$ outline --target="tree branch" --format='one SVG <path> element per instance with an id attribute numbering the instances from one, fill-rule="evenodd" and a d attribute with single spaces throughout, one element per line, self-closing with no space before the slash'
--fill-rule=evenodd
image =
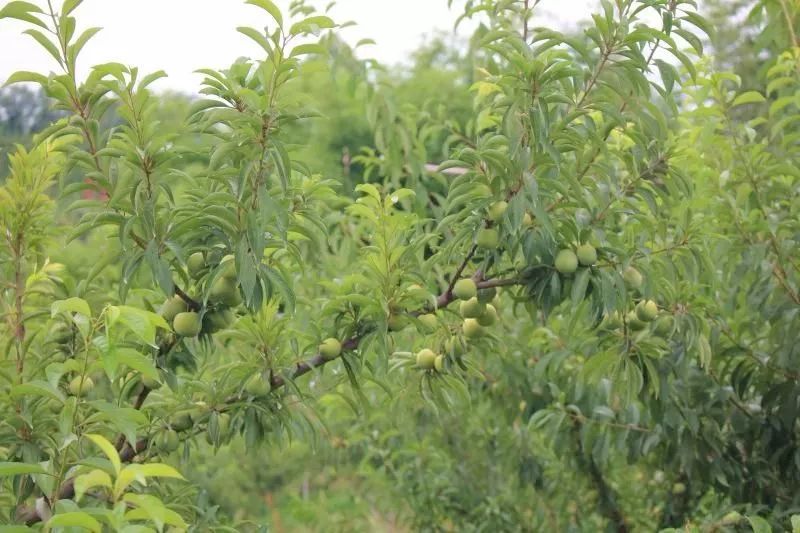
<path id="1" fill-rule="evenodd" d="M 323 357 L 319 352 L 304 361 L 296 363 L 289 376 L 271 375 L 269 381 L 272 392 L 284 386 L 288 380 L 293 380 L 327 364 L 339 358 L 329 359 Z M 118 438 L 116 444 L 122 462 L 129 462 L 148 447 L 150 439 L 146 438 L 139 439 L 133 447 L 123 439 Z M 15 519 L 28 525 L 43 521 L 38 509 L 42 502 L 47 503 L 44 498 L 39 498 L 35 507 L 26 506 L 18 508 Z M 478 288 L 486 288 L 517 285 L 522 282 L 517 279 L 492 279 L 475 281 Z M 71 499 L 74 495 L 74 478 L 70 478 L 63 483 L 57 494 L 57 499 Z M 351 337 L 342 343 L 342 353 L 356 350 L 364 336 L 363 334 Z M 455 300 L 450 287 L 437 297 L 437 308 L 442 308 L 447 306 Z M 133 408 L 140 409 L 151 390 L 145 387 L 138 395 Z M 480 278 L 480 271 L 473 278 Z M 239 401 L 238 397 L 230 401 Z"/>
<path id="2" fill-rule="evenodd" d="M 573 418 L 573 429 L 576 441 L 576 454 L 578 463 L 588 475 L 597 491 L 599 499 L 598 506 L 601 513 L 610 521 L 617 533 L 627 533 L 630 528 L 619 504 L 614 489 L 608 484 L 603 475 L 602 471 L 595 461 L 590 451 L 587 453 L 583 445 L 580 432 L 582 424 L 579 419 Z"/>

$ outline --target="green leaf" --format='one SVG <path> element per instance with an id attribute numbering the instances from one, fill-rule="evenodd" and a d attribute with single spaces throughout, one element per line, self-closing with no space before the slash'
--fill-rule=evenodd
<path id="1" fill-rule="evenodd" d="M 112 486 L 112 480 L 108 473 L 99 469 L 95 469 L 87 474 L 80 475 L 75 478 L 74 486 L 75 490 L 75 500 L 79 501 L 85 492 L 90 489 L 98 486 L 105 487 L 110 489 Z"/>
<path id="2" fill-rule="evenodd" d="M 578 272 L 574 279 L 571 294 L 571 299 L 573 304 L 577 304 L 584 299 L 590 278 L 591 270 L 588 268 L 581 268 Z"/>
<path id="3" fill-rule="evenodd" d="M 65 401 L 65 397 L 61 391 L 48 382 L 40 380 L 34 380 L 13 386 L 10 393 L 11 397 L 34 396 L 48 397 L 57 400 L 62 403 Z"/>
<path id="4" fill-rule="evenodd" d="M 91 38 L 102 29 L 98 27 L 92 27 L 83 32 L 68 49 L 68 61 L 74 66 L 77 57 L 82 49 Z"/>
<path id="5" fill-rule="evenodd" d="M 757 91 L 748 91 L 741 94 L 736 97 L 730 107 L 735 107 L 741 105 L 753 103 L 761 103 L 765 101 L 765 97 Z"/>
<path id="6" fill-rule="evenodd" d="M 281 12 L 279 8 L 270 0 L 246 0 L 246 4 L 253 5 L 261 8 L 268 12 L 277 23 L 279 27 L 283 27 L 283 21 Z"/>
<path id="7" fill-rule="evenodd" d="M 89 305 L 85 300 L 75 297 L 74 297 L 54 302 L 51 306 L 51 318 L 61 313 L 76 313 L 91 319 L 92 314 Z"/>
<path id="8" fill-rule="evenodd" d="M 113 466 L 118 477 L 121 470 L 121 461 L 118 453 L 115 447 L 104 437 L 98 434 L 86 434 L 85 436 L 97 445 L 109 459 Z"/>
<path id="9" fill-rule="evenodd" d="M 35 464 L 12 462 L 0 462 L 0 477 L 10 476 L 14 476 L 22 474 L 49 474 L 42 466 Z"/>
<path id="10" fill-rule="evenodd" d="M 38 6 L 32 3 L 24 1 L 15 0 L 10 2 L 2 9 L 0 9 L 0 18 L 9 17 L 14 17 L 14 15 L 21 13 L 37 13 L 41 14 L 44 12 Z"/>
<path id="11" fill-rule="evenodd" d="M 37 83 L 43 86 L 46 86 L 48 82 L 48 78 L 41 74 L 28 71 L 16 71 L 6 81 L 3 86 L 4 87 L 15 83 L 26 82 L 30 82 Z"/>
<path id="12" fill-rule="evenodd" d="M 136 442 L 137 430 L 141 428 L 147 421 L 147 416 L 139 410 L 128 407 L 118 407 L 112 404 L 100 401 L 91 401 L 92 407 L 98 411 L 87 419 L 86 423 L 106 422 L 112 426 L 117 432 L 122 433 L 129 442 Z"/>
<path id="13" fill-rule="evenodd" d="M 84 0 L 65 0 L 62 6 L 62 15 L 68 15 L 78 7 Z"/>
<path id="14" fill-rule="evenodd" d="M 30 29 L 22 32 L 32 37 L 55 58 L 60 65 L 63 65 L 61 54 L 57 46 L 38 30 Z"/>
<path id="15" fill-rule="evenodd" d="M 153 379 L 159 379 L 159 374 L 151 359 L 134 350 L 122 348 L 117 351 L 115 355 L 117 363 L 123 364 L 139 372 L 144 376 Z"/>
<path id="16" fill-rule="evenodd" d="M 772 533 L 772 529 L 769 523 L 764 519 L 758 516 L 754 515 L 747 515 L 746 517 L 750 524 L 753 530 L 753 533 Z"/>
<path id="17" fill-rule="evenodd" d="M 315 32 L 320 29 L 327 29 L 335 27 L 335 24 L 332 19 L 326 16 L 313 16 L 307 18 L 292 25 L 289 31 L 290 35 L 296 35 Z"/>
<path id="18" fill-rule="evenodd" d="M 13 1 L 10 2 L 0 10 L 0 19 L 7 18 L 11 18 L 31 23 L 46 29 L 47 27 L 41 20 L 33 14 L 43 14 L 42 10 L 36 5 L 29 2 L 21 1 Z"/>
<path id="19" fill-rule="evenodd" d="M 272 47 L 269 42 L 264 35 L 252 28 L 248 27 L 238 27 L 237 31 L 248 37 L 254 41 L 270 55 L 271 58 L 272 52 Z"/>
<path id="20" fill-rule="evenodd" d="M 109 306 L 107 310 L 109 318 L 109 325 L 112 326 L 119 322 L 136 335 L 142 340 L 150 345 L 154 345 L 155 340 L 156 328 L 161 328 L 167 330 L 171 329 L 169 325 L 159 314 L 129 306 L 121 305 L 123 306 Z"/>
<path id="21" fill-rule="evenodd" d="M 45 530 L 49 531 L 56 527 L 82 527 L 91 531 L 100 533 L 102 530 L 102 526 L 97 520 L 87 513 L 78 511 L 74 512 L 70 512 L 54 515 L 45 525 Z"/>
<path id="22" fill-rule="evenodd" d="M 291 57 L 307 54 L 315 54 L 324 55 L 327 51 L 326 47 L 320 44 L 316 43 L 311 43 L 307 44 L 302 44 L 294 47 L 291 52 Z"/>
<path id="23" fill-rule="evenodd" d="M 698 359 L 701 367 L 707 369 L 708 369 L 711 363 L 712 357 L 712 350 L 707 337 L 703 334 L 700 334 L 696 340 L 696 347 L 698 351 Z"/>
<path id="24" fill-rule="evenodd" d="M 137 469 L 140 474 L 145 477 L 161 477 L 185 480 L 185 479 L 176 469 L 169 465 L 161 463 L 145 463 L 147 464 L 135 465 L 129 465 L 138 467 Z"/>
<path id="25" fill-rule="evenodd" d="M 172 467 L 161 463 L 150 463 L 148 464 L 132 464 L 125 467 L 120 473 L 114 485 L 114 494 L 116 498 L 121 497 L 127 487 L 135 480 L 146 486 L 147 477 L 163 477 L 184 480 L 183 476 Z"/>

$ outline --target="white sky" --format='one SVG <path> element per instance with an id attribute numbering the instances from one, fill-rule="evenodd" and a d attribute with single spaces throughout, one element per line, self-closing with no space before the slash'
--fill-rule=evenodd
<path id="1" fill-rule="evenodd" d="M 164 69 L 170 77 L 158 82 L 155 87 L 195 92 L 201 77 L 191 72 L 200 67 L 224 68 L 241 55 L 259 57 L 264 53 L 234 29 L 238 26 L 262 27 L 271 21 L 259 8 L 244 4 L 243 0 L 85 0 L 74 13 L 78 21 L 78 31 L 94 25 L 104 29 L 89 42 L 79 60 L 79 69 L 84 75 L 90 65 L 111 61 L 137 66 L 144 73 Z M 455 0 L 453 10 L 447 9 L 447 0 L 339 0 L 330 15 L 338 22 L 353 20 L 358 25 L 342 30 L 341 35 L 352 44 L 365 37 L 373 38 L 377 45 L 361 48 L 361 57 L 373 57 L 384 63 L 401 62 L 434 30 L 451 31 L 463 1 Z M 16 70 L 30 70 L 45 73 L 58 67 L 53 60 L 30 36 L 20 34 L 28 26 L 3 18 L 0 22 L 0 85 Z M 568 27 L 587 19 L 596 0 L 544 0 L 538 9 L 541 17 L 535 24 Z M 284 9 L 290 0 L 275 0 Z M 28 0 L 45 6 L 45 0 Z M 320 0 L 315 4 L 325 6 L 328 1 Z M 0 0 L 1 7 L 9 0 Z"/>

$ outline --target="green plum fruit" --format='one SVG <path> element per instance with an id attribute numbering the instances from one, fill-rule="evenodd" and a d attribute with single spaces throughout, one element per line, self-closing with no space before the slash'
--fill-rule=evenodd
<path id="1" fill-rule="evenodd" d="M 236 307 L 241 303 L 242 298 L 235 280 L 227 277 L 220 277 L 215 281 L 210 290 L 209 295 L 210 300 L 221 303 L 230 307 Z"/>
<path id="2" fill-rule="evenodd" d="M 337 339 L 333 338 L 326 338 L 319 346 L 319 352 L 325 360 L 331 360 L 337 358 L 341 354 L 342 348 L 341 342 Z"/>
<path id="3" fill-rule="evenodd" d="M 477 318 L 482 316 L 486 310 L 486 305 L 478 300 L 476 296 L 466 301 L 460 302 L 459 310 L 462 317 L 467 318 Z"/>
<path id="4" fill-rule="evenodd" d="M 628 326 L 631 331 L 640 331 L 646 328 L 648 326 L 644 321 L 640 320 L 635 312 L 632 311 L 628 313 L 626 318 Z"/>
<path id="5" fill-rule="evenodd" d="M 486 250 L 493 250 L 497 248 L 499 243 L 499 234 L 497 230 L 493 228 L 482 228 L 478 233 L 476 240 L 477 247 Z"/>
<path id="6" fill-rule="evenodd" d="M 498 319 L 498 315 L 495 307 L 491 304 L 487 304 L 484 312 L 481 316 L 477 317 L 477 322 L 482 326 L 486 327 L 494 325 Z"/>
<path id="7" fill-rule="evenodd" d="M 433 369 L 435 365 L 437 354 L 430 349 L 426 348 L 419 351 L 416 355 L 416 363 L 417 367 L 428 370 Z"/>
<path id="8" fill-rule="evenodd" d="M 643 284 L 643 275 L 635 268 L 629 265 L 623 272 L 622 276 L 626 286 L 631 290 L 637 290 L 641 288 Z"/>
<path id="9" fill-rule="evenodd" d="M 588 243 L 582 245 L 577 248 L 577 257 L 580 264 L 584 266 L 591 266 L 595 264 L 597 260 L 597 252 L 595 247 Z"/>
<path id="10" fill-rule="evenodd" d="M 189 256 L 186 263 L 188 272 L 191 278 L 196 279 L 200 278 L 201 275 L 206 266 L 206 262 L 204 254 L 201 252 L 195 252 Z"/>
<path id="11" fill-rule="evenodd" d="M 477 287 L 474 281 L 471 279 L 465 278 L 467 279 L 462 279 L 456 282 L 453 287 L 453 295 L 460 300 L 469 300 L 477 295 Z"/>
<path id="12" fill-rule="evenodd" d="M 84 377 L 78 376 L 71 380 L 68 386 L 69 393 L 73 396 L 82 397 L 90 393 L 94 387 L 94 383 L 91 377 L 87 376 Z"/>
<path id="13" fill-rule="evenodd" d="M 184 337 L 195 337 L 201 332 L 202 326 L 198 313 L 192 312 L 183 312 L 176 315 L 173 321 L 173 328 L 178 335 Z"/>
<path id="14" fill-rule="evenodd" d="M 657 305 L 654 301 L 650 300 L 643 300 L 637 304 L 636 308 L 636 314 L 639 319 L 644 322 L 652 322 L 657 317 L 658 313 L 658 309 Z"/>
<path id="15" fill-rule="evenodd" d="M 555 267 L 558 272 L 562 274 L 572 274 L 577 270 L 578 264 L 578 258 L 574 252 L 570 249 L 562 249 L 557 253 L 555 260 Z"/>
<path id="16" fill-rule="evenodd" d="M 247 380 L 245 387 L 245 391 L 252 396 L 264 396 L 268 394 L 271 388 L 267 380 L 262 373 L 257 373 Z"/>
<path id="17" fill-rule="evenodd" d="M 472 339 L 481 337 L 484 333 L 484 328 L 478 323 L 476 319 L 468 318 L 463 321 L 462 328 L 465 337 Z"/>
<path id="18" fill-rule="evenodd" d="M 167 322 L 171 322 L 177 314 L 188 310 L 187 304 L 178 296 L 173 296 L 165 301 L 161 309 L 161 314 Z"/>
<path id="19" fill-rule="evenodd" d="M 502 200 L 493 203 L 489 207 L 488 211 L 487 218 L 492 221 L 498 221 L 505 213 L 508 207 L 508 203 Z"/>
<path id="20" fill-rule="evenodd" d="M 165 429 L 156 437 L 156 445 L 159 450 L 165 453 L 170 453 L 178 449 L 180 443 L 178 433 L 173 429 Z"/>

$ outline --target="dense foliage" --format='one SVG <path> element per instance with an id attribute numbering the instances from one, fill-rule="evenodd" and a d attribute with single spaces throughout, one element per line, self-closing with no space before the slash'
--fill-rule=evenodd
<path id="1" fill-rule="evenodd" d="M 20 130 L 0 192 L 0 343 L 0 524 L 15 524 L 12 529 L 157 531 L 222 529 L 491 531 L 800 530 L 800 344 L 800 218 L 800 41 L 800 6 L 789 0 L 713 3 L 706 20 L 692 0 L 604 0 L 584 31 L 573 36 L 536 26 L 536 0 L 467 0 L 458 7 L 478 28 L 463 50 L 436 39 L 417 53 L 410 71 L 400 74 L 360 56 L 337 37 L 336 20 L 297 0 L 283 13 L 269 0 L 246 0 L 267 27 L 238 29 L 264 51 L 259 58 L 239 58 L 226 70 L 205 69 L 200 98 L 156 94 L 148 87 L 165 73 L 146 73 L 119 63 L 96 65 L 86 79 L 77 79 L 76 63 L 97 28 L 78 29 L 81 0 L 60 3 L 10 1 L 0 11 L 0 17 L 21 20 L 58 66 L 53 73 L 16 72 L 7 83 L 34 83 L 51 104 L 14 117 Z M 764 36 L 731 47 L 726 17 L 747 8 L 744 34 Z"/>

